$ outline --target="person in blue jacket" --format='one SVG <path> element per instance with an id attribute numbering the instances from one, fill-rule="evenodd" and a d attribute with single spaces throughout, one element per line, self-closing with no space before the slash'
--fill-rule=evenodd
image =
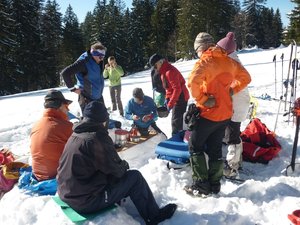
<path id="1" fill-rule="evenodd" d="M 105 56 L 106 51 L 106 47 L 101 44 L 103 43 L 97 42 L 91 46 L 91 49 L 85 52 L 72 64 L 68 66 L 62 70 L 61 75 L 70 91 L 74 92 L 79 95 L 78 101 L 82 111 L 82 113 L 87 103 L 91 101 L 98 101 L 104 104 L 104 100 L 102 95 L 104 87 L 103 69 L 103 60 Z M 74 85 L 74 75 L 77 81 Z"/>
<path id="2" fill-rule="evenodd" d="M 149 132 L 148 128 L 151 126 L 155 131 L 159 133 L 163 133 L 157 126 L 155 122 L 156 121 L 158 117 L 157 113 L 156 106 L 153 99 L 149 96 L 145 96 L 142 89 L 140 88 L 135 88 L 133 91 L 133 98 L 129 100 L 128 104 L 126 105 L 125 112 L 125 118 L 129 120 L 133 120 L 133 121 L 141 135 L 142 136 L 148 136 Z"/>

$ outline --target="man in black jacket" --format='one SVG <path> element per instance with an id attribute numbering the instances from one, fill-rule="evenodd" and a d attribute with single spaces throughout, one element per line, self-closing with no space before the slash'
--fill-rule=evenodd
<path id="1" fill-rule="evenodd" d="M 58 187 L 58 194 L 62 200 L 68 204 L 75 210 L 81 213 L 93 213 L 110 206 L 129 196 L 135 205 L 139 213 L 147 225 L 155 225 L 171 217 L 177 208 L 177 204 L 169 204 L 160 209 L 157 204 L 151 191 L 146 181 L 140 172 L 136 170 L 129 170 L 129 165 L 125 160 L 121 160 L 115 149 L 114 144 L 108 133 L 107 129 L 105 129 L 105 124 L 108 118 L 108 113 L 103 103 L 97 101 L 93 101 L 87 104 L 83 112 L 83 119 L 75 128 L 65 147 L 64 151 L 60 159 L 57 177 Z"/>

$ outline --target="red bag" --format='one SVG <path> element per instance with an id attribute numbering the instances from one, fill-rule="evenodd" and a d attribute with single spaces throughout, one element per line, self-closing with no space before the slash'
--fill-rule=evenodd
<path id="1" fill-rule="evenodd" d="M 265 124 L 263 124 L 257 117 L 249 123 L 245 129 L 241 134 L 241 138 L 243 142 L 243 160 L 251 162 L 257 162 L 266 164 L 275 157 L 276 157 L 281 149 L 281 146 L 275 137 L 275 134 L 267 128 Z"/>
<path id="2" fill-rule="evenodd" d="M 3 169 L 1 167 L 0 174 L 0 192 L 4 192 L 4 193 L 9 191 L 13 188 L 14 184 L 19 180 L 17 179 L 10 179 L 5 177 L 3 173 Z M 0 152 L 0 166 L 3 166 L 8 164 L 9 163 L 13 162 L 15 160 L 13 154 L 7 149 L 1 149 Z"/>
<path id="3" fill-rule="evenodd" d="M 10 162 L 13 162 L 15 159 L 12 153 L 13 152 L 11 152 L 7 149 L 3 148 L 2 150 L 1 148 L 0 155 L 0 165 L 4 165 Z"/>

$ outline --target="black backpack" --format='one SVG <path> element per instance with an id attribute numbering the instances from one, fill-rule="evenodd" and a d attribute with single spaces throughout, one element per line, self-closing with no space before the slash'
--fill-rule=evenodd
<path id="1" fill-rule="evenodd" d="M 160 93 L 165 94 L 165 90 L 162 83 L 160 75 L 152 66 L 151 72 L 152 86 L 155 91 Z"/>

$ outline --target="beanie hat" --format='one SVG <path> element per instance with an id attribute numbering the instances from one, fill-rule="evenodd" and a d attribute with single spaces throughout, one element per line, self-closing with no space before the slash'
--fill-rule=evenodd
<path id="1" fill-rule="evenodd" d="M 157 54 L 153 54 L 149 59 L 149 63 L 151 67 L 152 66 L 153 67 L 157 62 L 163 58 L 163 57 Z"/>
<path id="2" fill-rule="evenodd" d="M 230 54 L 236 50 L 237 44 L 236 46 L 235 36 L 233 32 L 228 32 L 230 33 L 227 33 L 226 37 L 225 37 L 218 42 L 217 45 L 222 48 L 229 54 Z"/>
<path id="3" fill-rule="evenodd" d="M 104 104 L 98 101 L 90 101 L 85 107 L 83 113 L 83 117 L 87 118 L 99 123 L 107 121 L 109 119 L 109 115 L 106 108 Z"/>
<path id="4" fill-rule="evenodd" d="M 133 91 L 133 97 L 141 100 L 144 98 L 144 94 L 141 88 L 135 88 Z"/>
<path id="5" fill-rule="evenodd" d="M 71 100 L 65 99 L 65 98 L 62 93 L 63 92 L 53 89 L 49 91 L 48 91 L 45 97 L 44 98 L 45 102 L 44 103 L 44 108 L 53 108 L 57 109 L 63 104 L 71 104 L 72 102 Z"/>
<path id="6" fill-rule="evenodd" d="M 196 51 L 201 50 L 199 51 L 204 51 L 208 49 L 209 47 L 214 46 L 214 42 L 213 37 L 209 34 L 204 32 L 200 32 L 196 37 L 194 44 L 194 50 Z"/>

